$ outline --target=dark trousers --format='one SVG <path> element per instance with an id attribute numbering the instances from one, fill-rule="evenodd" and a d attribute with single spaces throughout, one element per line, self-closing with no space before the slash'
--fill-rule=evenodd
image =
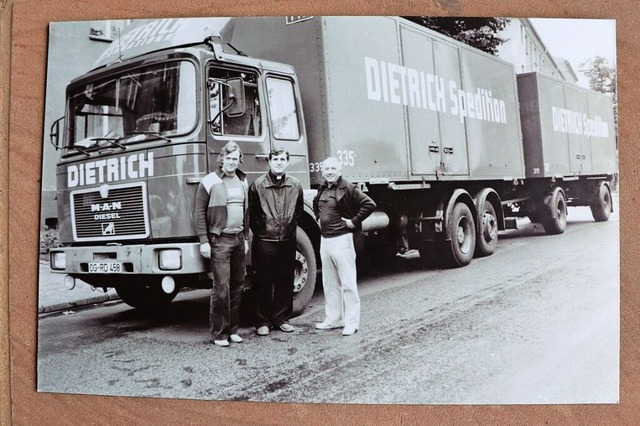
<path id="1" fill-rule="evenodd" d="M 212 250 L 211 267 L 213 274 L 213 283 L 210 301 L 210 314 L 209 321 L 212 340 L 227 340 L 230 334 L 236 334 L 238 329 L 241 299 L 245 281 L 245 251 L 244 234 L 240 234 L 231 236 L 223 235 L 216 237 L 211 245 Z"/>
<path id="2" fill-rule="evenodd" d="M 279 242 L 263 241 L 255 237 L 252 255 L 254 265 L 256 286 L 256 327 L 273 325 L 275 328 L 287 322 L 292 313 L 293 305 L 293 286 L 296 245 L 295 238 L 289 241 Z"/>

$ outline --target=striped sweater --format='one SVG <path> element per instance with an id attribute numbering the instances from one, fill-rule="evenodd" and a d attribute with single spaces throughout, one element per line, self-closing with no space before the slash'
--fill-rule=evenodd
<path id="1" fill-rule="evenodd" d="M 227 193 L 222 178 L 224 173 L 220 168 L 204 177 L 199 184 L 196 194 L 194 217 L 196 233 L 201 244 L 202 243 L 211 242 L 215 236 L 219 236 L 227 224 Z M 249 227 L 248 226 L 248 186 L 245 174 L 239 170 L 236 170 L 236 174 L 240 180 L 244 193 L 244 216 L 243 225 L 245 238 L 248 238 Z"/>

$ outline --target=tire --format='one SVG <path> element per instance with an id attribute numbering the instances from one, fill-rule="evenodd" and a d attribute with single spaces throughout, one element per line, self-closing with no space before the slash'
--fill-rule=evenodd
<path id="1" fill-rule="evenodd" d="M 134 308 L 147 311 L 157 311 L 165 309 L 176 296 L 179 291 L 178 287 L 170 294 L 165 293 L 162 289 L 158 277 L 147 279 L 154 282 L 147 284 L 140 284 L 136 282 L 129 282 L 116 287 L 116 291 L 123 302 Z M 141 278 L 135 281 L 143 281 L 148 278 Z"/>
<path id="2" fill-rule="evenodd" d="M 543 219 L 542 222 L 543 227 L 548 235 L 555 235 L 563 233 L 566 228 L 567 220 L 567 203 L 563 192 L 557 187 L 551 198 L 551 212 L 553 217 Z"/>
<path id="3" fill-rule="evenodd" d="M 494 253 L 498 242 L 498 221 L 495 209 L 492 203 L 485 199 L 483 206 L 478 209 L 478 227 L 476 237 L 475 255 L 478 257 L 488 256 Z"/>
<path id="4" fill-rule="evenodd" d="M 612 201 L 611 194 L 610 190 L 608 186 L 604 184 L 600 184 L 597 190 L 593 200 L 590 206 L 591 211 L 595 221 L 598 222 L 604 222 L 608 220 L 612 211 Z"/>
<path id="5" fill-rule="evenodd" d="M 298 227 L 296 234 L 296 241 L 297 245 L 296 254 L 296 263 L 294 269 L 294 276 L 293 289 L 294 293 L 293 302 L 293 316 L 298 316 L 304 311 L 312 297 L 315 289 L 317 274 L 317 266 L 314 248 L 308 236 L 304 230 Z"/>
<path id="6" fill-rule="evenodd" d="M 465 266 L 470 263 L 474 255 L 476 240 L 476 231 L 475 222 L 470 208 L 465 204 L 461 202 L 457 202 L 452 211 L 447 224 L 448 228 L 447 233 L 451 240 L 446 242 L 442 254 L 442 259 L 445 266 L 454 267 L 458 267 Z"/>

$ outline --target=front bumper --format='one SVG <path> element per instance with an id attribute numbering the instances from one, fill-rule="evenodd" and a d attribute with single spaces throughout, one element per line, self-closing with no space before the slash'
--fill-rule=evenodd
<path id="1" fill-rule="evenodd" d="M 135 245 L 65 247 L 52 249 L 50 253 L 50 267 L 53 272 L 76 275 L 89 274 L 89 263 L 119 263 L 121 267 L 118 273 L 122 275 L 133 274 L 152 274 L 175 275 L 204 273 L 208 271 L 208 261 L 201 256 L 199 243 L 172 243 L 167 244 Z M 160 264 L 160 255 L 163 250 L 178 250 L 181 258 L 180 266 L 176 269 L 161 269 Z M 56 268 L 51 260 L 57 253 L 64 253 L 64 268 L 61 264 Z"/>

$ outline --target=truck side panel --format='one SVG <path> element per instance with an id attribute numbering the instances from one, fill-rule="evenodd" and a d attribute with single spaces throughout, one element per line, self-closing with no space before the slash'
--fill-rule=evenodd
<path id="1" fill-rule="evenodd" d="M 406 89 L 402 87 L 397 77 L 400 72 L 401 53 L 395 20 L 382 17 L 359 19 L 343 17 L 323 18 L 323 34 L 328 122 L 330 130 L 327 153 L 342 158 L 344 176 L 351 181 L 368 181 L 378 179 L 388 179 L 392 181 L 402 181 L 409 180 L 407 140 L 404 100 Z M 310 151 L 311 156 L 321 154 L 312 147 Z"/>
<path id="2" fill-rule="evenodd" d="M 460 53 L 464 90 L 467 98 L 473 95 L 467 105 L 466 128 L 471 177 L 479 179 L 486 178 L 524 178 L 524 159 L 516 80 L 512 65 L 502 62 L 491 56 L 479 53 L 465 46 L 460 46 Z"/>
<path id="3" fill-rule="evenodd" d="M 502 60 L 472 49 L 403 19 L 387 17 L 323 17 L 288 25 L 283 18 L 240 20 L 235 24 L 232 43 L 249 54 L 294 65 L 299 76 L 309 139 L 312 184 L 322 181 L 317 166 L 328 155 L 337 156 L 343 163 L 343 174 L 348 180 L 370 182 L 407 182 L 445 180 L 496 179 L 524 177 L 524 165 L 519 126 L 515 80 L 512 66 Z"/>
<path id="4" fill-rule="evenodd" d="M 540 177 L 592 175 L 616 173 L 615 127 L 612 100 L 609 96 L 590 91 L 545 75 L 534 73 L 517 75 L 525 154 L 526 172 L 527 178 Z"/>

